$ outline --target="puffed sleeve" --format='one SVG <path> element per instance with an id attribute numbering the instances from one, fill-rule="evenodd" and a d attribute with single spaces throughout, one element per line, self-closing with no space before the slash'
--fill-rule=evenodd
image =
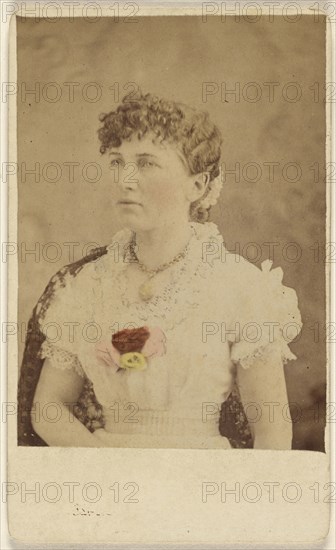
<path id="1" fill-rule="evenodd" d="M 50 294 L 47 300 L 45 299 L 37 306 L 42 310 L 39 313 L 39 327 L 45 339 L 41 346 L 39 354 L 42 359 L 48 358 L 52 366 L 59 369 L 71 369 L 81 376 L 85 376 L 82 366 L 78 357 L 81 341 L 81 336 L 83 324 L 88 318 L 87 295 L 81 287 L 83 277 L 79 275 L 76 277 L 69 273 L 64 276 L 57 274 L 52 278 L 47 288 L 50 288 Z"/>
<path id="2" fill-rule="evenodd" d="M 264 356 L 267 361 L 267 354 L 276 348 L 280 351 L 283 363 L 297 358 L 290 349 L 289 344 L 299 336 L 302 326 L 302 322 L 295 290 L 282 284 L 283 272 L 281 268 L 272 269 L 272 260 L 265 260 L 261 266 L 261 270 L 249 262 L 244 261 L 244 274 L 241 278 L 242 286 L 233 323 L 236 330 L 231 332 L 231 358 L 234 363 L 239 364 L 244 368 L 248 368 L 252 365 L 256 358 Z"/>

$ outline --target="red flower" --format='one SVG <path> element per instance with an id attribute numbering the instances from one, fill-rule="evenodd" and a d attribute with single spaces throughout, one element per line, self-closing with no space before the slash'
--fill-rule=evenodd
<path id="1" fill-rule="evenodd" d="M 99 362 L 106 366 L 113 367 L 116 371 L 120 368 L 127 368 L 141 370 L 147 367 L 147 359 L 153 358 L 157 356 L 162 356 L 166 352 L 165 345 L 166 338 L 162 330 L 158 327 L 148 328 L 150 327 L 142 327 L 133 329 L 125 329 L 114 334 L 111 339 L 111 342 L 105 341 L 101 341 L 96 344 L 96 356 Z"/>
<path id="2" fill-rule="evenodd" d="M 112 344 L 121 354 L 129 352 L 141 352 L 144 346 L 150 335 L 149 329 L 146 327 L 139 327 L 141 328 L 125 329 L 118 332 L 113 335 L 111 340 Z"/>

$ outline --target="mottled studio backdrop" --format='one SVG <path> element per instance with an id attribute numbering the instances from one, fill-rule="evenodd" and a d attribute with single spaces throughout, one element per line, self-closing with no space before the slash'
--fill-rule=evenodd
<path id="1" fill-rule="evenodd" d="M 99 113 L 114 109 L 122 96 L 136 86 L 158 95 L 185 102 L 209 112 L 223 132 L 223 170 L 228 171 L 219 204 L 212 210 L 211 219 L 218 223 L 227 245 L 259 264 L 270 255 L 270 243 L 274 243 L 274 267 L 281 266 L 284 271 L 284 284 L 296 288 L 304 324 L 302 335 L 291 348 L 299 359 L 286 365 L 289 399 L 302 409 L 302 419 L 295 424 L 295 448 L 323 450 L 323 415 L 316 414 L 318 406 L 323 410 L 326 377 L 324 244 L 325 239 L 326 192 L 324 162 L 325 148 L 325 108 L 324 95 L 325 65 L 325 22 L 305 15 L 296 24 L 278 16 L 272 23 L 266 18 L 254 23 L 232 19 L 189 17 L 139 17 L 136 23 L 104 18 L 94 22 L 84 19 L 48 21 L 18 20 L 18 139 L 19 185 L 19 278 L 19 317 L 24 338 L 24 328 L 33 307 L 53 273 L 65 264 L 82 256 L 87 243 L 107 244 L 118 227 L 110 201 L 111 181 L 97 179 L 96 163 L 100 162 L 97 134 Z M 26 172 L 33 169 L 41 173 L 41 177 Z M 24 252 L 33 249 L 35 254 Z"/>

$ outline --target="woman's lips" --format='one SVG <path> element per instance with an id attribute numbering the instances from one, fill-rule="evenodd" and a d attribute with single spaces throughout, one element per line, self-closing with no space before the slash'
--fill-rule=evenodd
<path id="1" fill-rule="evenodd" d="M 122 200 L 118 201 L 118 204 L 125 205 L 135 205 L 142 206 L 142 204 L 138 202 L 130 200 L 124 199 L 126 200 Z"/>

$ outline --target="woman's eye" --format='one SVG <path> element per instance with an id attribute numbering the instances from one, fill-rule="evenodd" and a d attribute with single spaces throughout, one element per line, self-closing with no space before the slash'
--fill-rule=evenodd
<path id="1" fill-rule="evenodd" d="M 139 164 L 141 168 L 142 167 L 145 168 L 149 167 L 150 168 L 156 166 L 156 164 L 148 160 L 141 160 Z"/>

